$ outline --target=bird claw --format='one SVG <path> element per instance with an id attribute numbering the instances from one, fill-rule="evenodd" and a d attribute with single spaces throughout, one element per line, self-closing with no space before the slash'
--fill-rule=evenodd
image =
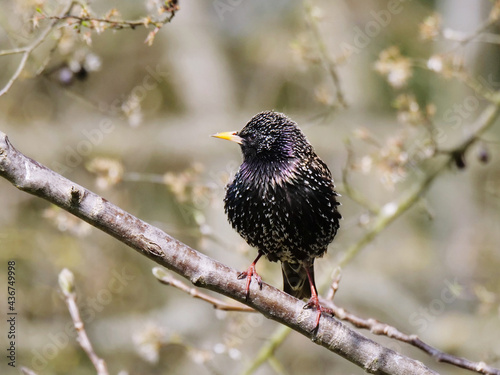
<path id="1" fill-rule="evenodd" d="M 333 310 L 327 308 L 320 305 L 319 300 L 318 298 L 313 296 L 304 306 L 303 309 L 308 309 L 315 308 L 317 311 L 317 315 L 315 325 L 311 332 L 315 334 L 318 332 L 320 318 L 322 313 L 327 313 L 333 316 L 334 314 Z"/>
<path id="2" fill-rule="evenodd" d="M 313 301 L 309 301 L 308 303 L 304 305 L 303 309 L 310 309 L 317 306 Z"/>
<path id="3" fill-rule="evenodd" d="M 238 274 L 237 279 L 241 280 L 246 278 L 247 282 L 245 291 L 246 293 L 246 298 L 244 299 L 248 300 L 249 295 L 249 291 L 252 278 L 252 276 L 254 276 L 259 286 L 260 290 L 262 290 L 262 286 L 263 284 L 261 276 L 257 274 L 254 263 L 247 270 L 242 272 Z"/>
<path id="4" fill-rule="evenodd" d="M 262 290 L 263 282 L 262 283 L 262 279 L 259 274 L 254 273 L 255 279 L 256 279 L 259 286 L 259 289 Z"/>

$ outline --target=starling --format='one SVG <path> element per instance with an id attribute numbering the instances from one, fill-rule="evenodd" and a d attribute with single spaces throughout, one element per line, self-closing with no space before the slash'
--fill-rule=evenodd
<path id="1" fill-rule="evenodd" d="M 331 174 L 327 166 L 316 154 L 297 124 L 282 113 L 267 111 L 255 115 L 240 132 L 217 133 L 214 137 L 233 141 L 240 144 L 243 156 L 243 162 L 233 180 L 228 184 L 224 201 L 226 214 L 232 226 L 245 240 L 249 245 L 258 249 L 258 256 L 248 269 L 239 275 L 240 280 L 246 278 L 246 291 L 248 296 L 252 276 L 262 285 L 261 277 L 256 273 L 255 266 L 260 257 L 264 254 L 271 262 L 281 261 L 285 292 L 300 299 L 310 298 L 306 308 L 315 307 L 318 312 L 316 328 L 319 322 L 321 311 L 326 311 L 320 306 L 314 280 L 313 264 L 316 257 L 320 257 L 326 252 L 328 246 L 333 240 L 339 227 L 340 214 L 337 209 L 338 204 Z"/>

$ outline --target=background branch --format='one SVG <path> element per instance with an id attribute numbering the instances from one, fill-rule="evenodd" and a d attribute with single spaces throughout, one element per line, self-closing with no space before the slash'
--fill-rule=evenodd
<path id="1" fill-rule="evenodd" d="M 153 275 L 157 278 L 160 283 L 167 285 L 172 286 L 186 293 L 195 298 L 200 299 L 212 305 L 216 309 L 224 311 L 253 312 L 255 312 L 255 310 L 251 308 L 244 305 L 239 304 L 239 305 L 227 303 L 217 298 L 215 298 L 205 293 L 201 292 L 197 289 L 189 286 L 166 272 L 162 268 L 156 267 L 153 270 Z"/>
<path id="2" fill-rule="evenodd" d="M 70 1 L 60 14 L 52 16 L 44 15 L 44 18 L 50 20 L 50 25 L 44 29 L 32 43 L 27 46 L 23 47 L 0 51 L 0 56 L 4 56 L 18 54 L 23 54 L 17 68 L 5 85 L 0 91 L 0 97 L 8 92 L 14 83 L 20 76 L 26 66 L 28 59 L 37 47 L 41 45 L 49 35 L 55 28 L 58 23 L 65 20 L 69 22 L 73 21 L 79 24 L 80 26 L 85 25 L 91 29 L 97 24 L 107 24 L 110 28 L 117 29 L 121 29 L 128 28 L 133 29 L 140 26 L 147 28 L 151 25 L 155 27 L 153 31 L 150 32 L 146 41 L 150 46 L 153 42 L 154 38 L 163 25 L 172 21 L 179 7 L 175 1 L 166 2 L 164 6 L 165 11 L 171 13 L 158 20 L 154 20 L 149 17 L 147 17 L 142 20 L 131 21 L 127 20 L 113 20 L 105 18 L 85 17 L 70 14 L 76 5 L 82 5 L 75 1 Z"/>
<path id="3" fill-rule="evenodd" d="M 288 336 L 291 331 L 290 328 L 282 325 L 278 326 L 275 331 L 275 332 L 270 336 L 265 345 L 262 346 L 255 358 L 242 373 L 242 375 L 250 375 L 254 373 L 263 363 L 273 358 L 274 354 L 276 350 Z"/>
<path id="4" fill-rule="evenodd" d="M 54 16 L 47 16 L 46 19 L 57 20 L 65 20 L 74 21 L 81 25 L 86 25 L 90 22 L 95 23 L 103 23 L 107 24 L 112 28 L 118 30 L 126 28 L 134 29 L 137 27 L 143 26 L 147 28 L 150 25 L 160 28 L 166 23 L 170 22 L 175 15 L 174 9 L 172 12 L 165 20 L 157 21 L 147 18 L 140 20 L 115 20 L 103 18 L 83 17 L 74 15 Z"/>
<path id="5" fill-rule="evenodd" d="M 329 55 L 327 47 L 319 30 L 318 22 L 313 13 L 313 5 L 306 1 L 304 3 L 306 20 L 313 37 L 316 42 L 321 61 L 325 69 L 331 78 L 335 89 L 336 101 L 335 105 L 345 108 L 348 106 L 341 85 L 340 78 L 337 71 L 337 64 Z"/>
<path id="6" fill-rule="evenodd" d="M 408 335 L 401 332 L 394 327 L 371 318 L 367 319 L 361 318 L 349 312 L 342 308 L 338 307 L 331 301 L 322 300 L 322 304 L 333 310 L 336 317 L 341 320 L 347 321 L 356 327 L 364 329 L 368 329 L 371 333 L 378 335 L 383 335 L 408 344 L 420 349 L 431 356 L 439 362 L 447 363 L 462 368 L 482 374 L 495 375 L 500 375 L 500 370 L 488 365 L 483 362 L 473 362 L 465 358 L 458 357 L 441 351 L 424 342 L 415 335 Z"/>
<path id="7" fill-rule="evenodd" d="M 26 367 L 21 367 L 21 369 L 20 369 L 22 373 L 22 374 L 27 375 L 37 375 L 37 373 Z"/>
<path id="8" fill-rule="evenodd" d="M 27 61 L 29 57 L 32 53 L 47 37 L 54 28 L 59 21 L 54 19 L 49 26 L 41 32 L 39 36 L 29 45 L 25 47 L 8 50 L 0 51 L 0 56 L 13 54 L 17 54 L 22 53 L 22 57 L 20 62 L 16 70 L 4 87 L 0 91 L 0 96 L 1 96 L 8 92 L 8 91 L 14 83 L 19 77 L 24 69 Z M 74 6 L 74 2 L 70 2 L 64 9 L 61 13 L 61 17 L 69 13 Z"/>
<path id="9" fill-rule="evenodd" d="M 59 285 L 64 297 L 77 334 L 77 341 L 85 352 L 93 364 L 97 372 L 97 375 L 109 375 L 106 364 L 103 359 L 97 356 L 90 341 L 86 332 L 84 324 L 81 318 L 79 309 L 76 300 L 76 295 L 74 285 L 74 276 L 72 272 L 67 269 L 63 269 L 59 275 Z"/>

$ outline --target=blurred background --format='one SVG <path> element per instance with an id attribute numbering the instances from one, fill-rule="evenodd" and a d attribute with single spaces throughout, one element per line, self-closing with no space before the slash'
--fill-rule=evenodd
<path id="1" fill-rule="evenodd" d="M 395 215 L 400 208 L 397 203 L 439 164 L 442 150 L 449 150 L 470 134 L 471 126 L 488 103 L 487 94 L 500 89 L 499 2 L 483 0 L 387 1 L 371 0 L 339 1 L 231 1 L 181 2 L 174 17 L 155 33 L 155 26 L 114 29 L 111 22 L 61 20 L 30 56 L 21 75 L 0 99 L 0 128 L 21 152 L 102 196 L 141 219 L 159 227 L 186 244 L 236 269 L 245 270 L 256 254 L 228 225 L 223 208 L 224 187 L 241 162 L 239 146 L 209 137 L 214 132 L 240 130 L 255 113 L 275 108 L 297 121 L 322 159 L 329 165 L 341 193 L 342 228 L 325 257 L 316 261 L 316 278 L 326 292 L 334 271 L 342 261 L 342 279 L 334 302 L 361 317 L 381 320 L 446 352 L 500 367 L 500 204 L 499 123 L 495 125 L 438 175 L 410 208 L 365 245 L 359 243 L 380 214 Z M 29 195 L 0 180 L 0 274 L 7 281 L 7 260 L 15 260 L 18 321 L 18 366 L 28 366 L 40 374 L 90 374 L 96 372 L 69 329 L 73 325 L 56 280 L 64 267 L 74 272 L 79 303 L 91 342 L 113 374 L 304 374 L 361 374 L 365 372 L 293 331 L 260 368 L 246 371 L 280 325 L 255 314 L 216 311 L 208 304 L 157 282 L 150 271 L 155 264 L 113 239 L 41 199 Z M 69 4 L 61 0 L 3 0 L 0 16 L 0 51 L 31 45 Z M 164 20 L 171 15 L 164 3 L 152 1 L 111 0 L 74 5 L 71 15 L 105 20 Z M 419 360 L 442 373 L 464 374 L 469 372 L 436 362 L 413 347 L 375 335 L 374 340 Z M 1 54 L 0 86 L 4 87 L 20 64 L 21 54 Z M 257 269 L 266 282 L 281 288 L 280 265 L 261 260 Z M 351 260 L 345 261 L 346 250 L 356 245 L 361 249 Z M 7 311 L 6 287 L 1 287 L 0 310 Z M 1 331 L 8 332 L 4 318 Z"/>

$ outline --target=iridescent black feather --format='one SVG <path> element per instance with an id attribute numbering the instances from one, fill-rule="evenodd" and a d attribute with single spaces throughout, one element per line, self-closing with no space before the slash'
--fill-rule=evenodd
<path id="1" fill-rule="evenodd" d="M 338 204 L 331 174 L 327 166 L 316 154 L 297 124 L 283 114 L 269 111 L 256 114 L 243 129 L 235 134 L 241 138 L 241 147 L 243 155 L 243 162 L 234 179 L 228 186 L 225 200 L 225 210 L 232 225 L 250 246 L 255 247 L 271 261 L 281 261 L 285 292 L 299 298 L 311 298 L 311 287 L 308 282 L 306 268 L 314 277 L 313 266 L 315 258 L 323 256 L 338 231 L 341 216 L 337 210 Z"/>

